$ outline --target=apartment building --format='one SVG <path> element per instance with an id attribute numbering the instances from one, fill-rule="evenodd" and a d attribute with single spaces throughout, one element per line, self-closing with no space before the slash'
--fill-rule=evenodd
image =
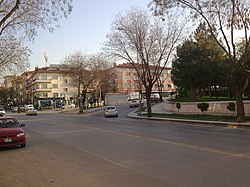
<path id="1" fill-rule="evenodd" d="M 77 88 L 71 85 L 70 86 L 69 77 L 65 76 L 65 71 L 58 65 L 50 65 L 49 67 L 35 68 L 35 70 L 31 72 L 24 72 L 22 75 L 24 81 L 23 84 L 25 85 L 23 90 L 25 98 L 25 103 L 32 103 L 38 107 L 51 108 L 56 108 L 73 103 L 78 98 L 77 92 Z"/>
<path id="2" fill-rule="evenodd" d="M 140 90 L 145 93 L 145 89 L 140 82 L 136 71 L 132 65 L 132 64 L 127 63 L 123 63 L 123 64 L 116 65 L 112 68 L 115 73 L 115 77 L 116 77 L 115 81 L 118 94 L 119 93 L 124 93 L 139 92 Z M 154 85 L 152 89 L 153 94 L 154 92 L 158 93 L 159 92 L 159 88 L 161 89 L 163 94 L 166 95 L 170 93 L 175 91 L 175 87 L 171 79 L 171 68 L 169 68 L 165 67 L 160 77 L 160 80 L 154 84 Z"/>

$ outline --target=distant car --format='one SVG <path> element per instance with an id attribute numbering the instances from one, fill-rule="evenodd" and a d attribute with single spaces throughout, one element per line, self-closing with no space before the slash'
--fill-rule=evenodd
<path id="1" fill-rule="evenodd" d="M 0 108 L 0 115 L 5 115 L 6 113 L 5 109 L 4 108 Z"/>
<path id="2" fill-rule="evenodd" d="M 118 111 L 116 107 L 114 106 L 107 106 L 104 110 L 104 115 L 105 117 L 109 117 L 113 116 L 114 117 L 118 117 Z"/>
<path id="3" fill-rule="evenodd" d="M 12 107 L 12 112 L 18 112 L 18 107 Z"/>
<path id="4" fill-rule="evenodd" d="M 26 139 L 24 130 L 21 128 L 26 125 L 24 124 L 20 124 L 15 118 L 11 117 L 4 117 L 0 118 L 0 147 L 4 147 L 17 146 L 25 147 L 26 145 Z"/>
<path id="5" fill-rule="evenodd" d="M 27 104 L 29 105 L 24 105 L 25 111 L 29 111 L 27 110 L 32 109 L 35 107 L 31 104 Z"/>
<path id="6" fill-rule="evenodd" d="M 25 107 L 23 105 L 19 105 L 18 108 L 18 112 L 25 112 Z"/>
<path id="7" fill-rule="evenodd" d="M 140 105 L 140 100 L 138 99 L 133 99 L 129 101 L 129 106 L 130 108 L 137 107 Z"/>
<path id="8" fill-rule="evenodd" d="M 26 114 L 27 116 L 32 115 L 37 115 L 37 110 L 34 108 L 30 108 L 30 109 L 26 111 Z"/>

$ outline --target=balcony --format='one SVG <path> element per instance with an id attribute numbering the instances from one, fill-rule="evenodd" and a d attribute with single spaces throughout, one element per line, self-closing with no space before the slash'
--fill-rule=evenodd
<path id="1" fill-rule="evenodd" d="M 34 79 L 33 81 L 33 85 L 35 83 L 51 83 L 52 79 Z"/>
<path id="2" fill-rule="evenodd" d="M 52 88 L 35 88 L 31 91 L 34 93 L 35 92 L 51 92 L 52 90 Z"/>

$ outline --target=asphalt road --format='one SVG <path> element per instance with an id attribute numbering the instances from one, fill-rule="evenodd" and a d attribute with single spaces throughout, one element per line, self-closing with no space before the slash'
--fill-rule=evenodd
<path id="1" fill-rule="evenodd" d="M 14 114 L 19 121 L 26 124 L 25 128 L 27 137 L 27 148 L 18 148 L 0 149 L 0 187 L 45 187 L 49 186 L 72 187 L 173 187 L 211 187 L 222 186 L 231 187 L 240 186 L 250 186 L 250 129 L 235 129 L 194 125 L 189 124 L 142 120 L 126 118 L 126 114 L 132 110 L 126 106 L 119 106 L 119 118 L 104 118 L 102 112 L 91 113 L 84 115 L 76 116 L 52 112 L 48 113 L 42 113 L 37 116 L 26 116 L 22 114 Z"/>

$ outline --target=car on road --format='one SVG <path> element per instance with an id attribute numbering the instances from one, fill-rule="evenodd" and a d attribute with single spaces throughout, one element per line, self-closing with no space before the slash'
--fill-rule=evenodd
<path id="1" fill-rule="evenodd" d="M 0 147 L 7 147 L 18 146 L 25 147 L 26 145 L 26 140 L 25 133 L 22 127 L 26 125 L 24 124 L 20 124 L 15 118 L 11 117 L 1 117 L 0 120 Z"/>
<path id="2" fill-rule="evenodd" d="M 2 116 L 6 114 L 5 109 L 4 108 L 0 108 L 0 115 Z"/>
<path id="3" fill-rule="evenodd" d="M 18 107 L 12 107 L 12 112 L 18 112 Z"/>
<path id="4" fill-rule="evenodd" d="M 130 108 L 137 107 L 140 105 L 140 100 L 138 99 L 133 99 L 129 101 L 129 106 Z"/>
<path id="5" fill-rule="evenodd" d="M 36 109 L 34 108 L 30 108 L 30 109 L 26 111 L 26 114 L 27 116 L 32 115 L 37 115 L 38 114 Z"/>
<path id="6" fill-rule="evenodd" d="M 18 112 L 25 112 L 25 107 L 23 105 L 19 105 L 18 108 Z"/>
<path id="7" fill-rule="evenodd" d="M 6 114 L 6 112 L 4 108 L 0 108 L 0 115 L 2 115 L 2 116 Z"/>
<path id="8" fill-rule="evenodd" d="M 113 117 L 111 116 L 115 117 L 118 117 L 118 111 L 116 107 L 117 106 L 107 106 L 104 110 L 104 116 L 107 117 Z"/>
<path id="9" fill-rule="evenodd" d="M 143 106 L 143 101 L 141 101 L 138 99 L 133 99 L 129 101 L 129 107 L 131 108 L 135 107 L 139 107 L 141 102 L 141 106 Z"/>

